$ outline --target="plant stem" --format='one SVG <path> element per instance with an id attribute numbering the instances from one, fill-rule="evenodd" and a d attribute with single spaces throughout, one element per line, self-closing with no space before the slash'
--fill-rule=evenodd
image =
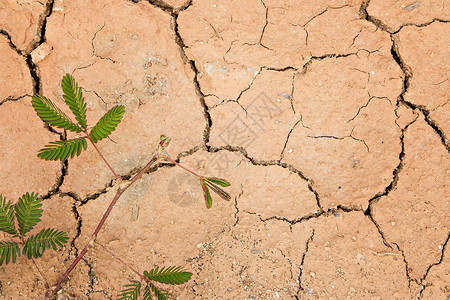
<path id="1" fill-rule="evenodd" d="M 120 262 L 127 267 L 141 278 L 142 280 L 147 281 L 147 277 L 141 274 L 130 265 L 123 260 L 108 249 L 102 244 L 98 242 L 95 243 L 102 247 L 105 251 L 111 255 Z"/>
<path id="2" fill-rule="evenodd" d="M 114 175 L 117 181 L 120 182 L 120 179 L 118 175 L 111 166 L 106 159 L 102 154 L 96 145 L 92 140 L 90 136 L 89 135 L 85 136 L 87 137 L 103 160 Z"/>
<path id="3" fill-rule="evenodd" d="M 197 177 L 201 177 L 201 176 L 190 170 L 178 163 L 171 158 L 166 154 L 164 154 L 164 158 L 165 158 L 171 162 L 175 164 L 183 169 Z"/>
<path id="4" fill-rule="evenodd" d="M 70 266 L 61 277 L 58 281 L 54 288 L 52 289 L 47 290 L 45 297 L 48 298 L 52 297 L 55 291 L 57 291 L 57 290 L 61 284 L 67 277 L 74 268 L 78 263 L 84 256 L 89 249 L 91 247 L 92 247 L 90 243 L 88 243 L 82 251 Z"/>
<path id="5" fill-rule="evenodd" d="M 92 233 L 92 237 L 94 240 L 96 239 L 99 232 L 103 226 L 112 210 L 115 205 L 120 197 L 129 185 L 126 188 L 122 189 L 119 188 L 116 193 L 116 194 L 105 212 L 102 217 L 102 218 L 98 224 L 93 234 Z"/>
<path id="6" fill-rule="evenodd" d="M 62 282 L 67 278 L 70 273 L 79 262 L 93 245 L 93 243 L 96 239 L 99 232 L 103 226 L 112 210 L 114 206 L 117 202 L 121 195 L 154 164 L 161 156 L 161 154 L 157 152 L 147 164 L 147 165 L 142 168 L 140 172 L 136 174 L 124 188 L 119 188 L 116 193 L 116 194 L 101 219 L 92 235 L 92 239 L 88 242 L 82 251 L 75 260 L 61 277 L 53 289 L 47 291 L 46 296 L 48 298 L 52 296 L 54 292 L 58 289 Z"/>

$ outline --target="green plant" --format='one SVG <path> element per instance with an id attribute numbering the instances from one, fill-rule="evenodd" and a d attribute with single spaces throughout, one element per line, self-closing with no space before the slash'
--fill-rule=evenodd
<path id="1" fill-rule="evenodd" d="M 190 280 L 192 273 L 187 272 L 183 271 L 180 267 L 171 267 L 167 268 L 163 268 L 159 270 L 159 268 L 153 269 L 150 272 L 144 271 L 144 275 L 140 278 L 146 283 L 143 294 L 143 299 L 146 300 L 152 299 L 151 295 L 154 294 L 158 300 L 168 299 L 172 296 L 165 291 L 161 290 L 155 286 L 154 282 L 157 282 L 165 284 L 175 285 L 182 284 Z M 118 296 L 118 300 L 122 300 L 129 299 L 131 300 L 138 299 L 139 295 L 140 295 L 142 283 L 139 281 L 134 280 L 130 280 L 130 284 L 125 285 L 125 289 L 122 290 Z"/>
<path id="2" fill-rule="evenodd" d="M 22 254 L 26 255 L 29 259 L 41 257 L 46 249 L 51 249 L 56 250 L 68 241 L 68 235 L 66 232 L 57 230 L 50 228 L 43 229 L 38 233 L 27 238 L 26 236 L 41 220 L 43 210 L 40 208 L 42 205 L 42 198 L 38 198 L 38 194 L 31 193 L 27 193 L 18 199 L 17 203 L 13 205 L 10 200 L 8 201 L 0 194 L 0 230 L 10 235 L 12 241 L 0 241 L 0 267 L 3 263 L 7 264 L 11 261 L 15 264 L 17 258 Z M 18 226 L 16 228 L 16 221 Z M 22 246 L 22 250 L 19 248 Z"/>
<path id="3" fill-rule="evenodd" d="M 47 124 L 77 134 L 74 138 L 51 142 L 38 152 L 38 157 L 47 160 L 64 160 L 81 154 L 87 147 L 89 141 L 114 175 L 119 186 L 116 193 L 107 209 L 98 224 L 89 241 L 70 266 L 61 276 L 55 286 L 47 290 L 46 297 L 52 297 L 66 278 L 88 251 L 95 246 L 99 246 L 135 273 L 140 279 L 139 281 L 133 280 L 125 286 L 118 296 L 119 299 L 137 299 L 140 294 L 142 285 L 144 282 L 143 299 L 150 299 L 154 296 L 159 300 L 170 299 L 171 297 L 169 293 L 159 288 L 156 284 L 165 284 L 174 285 L 186 283 L 191 277 L 192 273 L 184 271 L 181 267 L 156 268 L 140 273 L 127 263 L 97 241 L 97 236 L 115 205 L 123 193 L 158 161 L 164 160 L 179 166 L 199 178 L 203 190 L 206 204 L 209 209 L 212 205 L 212 199 L 210 189 L 226 200 L 230 200 L 230 195 L 220 188 L 231 185 L 225 180 L 213 177 L 203 177 L 184 167 L 170 157 L 166 151 L 171 139 L 162 135 L 152 158 L 139 172 L 122 185 L 122 180 L 99 150 L 96 143 L 109 136 L 116 128 L 125 113 L 125 107 L 121 105 L 114 106 L 102 117 L 93 128 L 89 130 L 86 114 L 86 105 L 81 89 L 70 74 L 66 74 L 62 80 L 63 97 L 74 117 L 75 122 L 61 110 L 50 100 L 42 95 L 33 95 L 32 100 L 32 105 L 39 117 Z M 29 238 L 30 245 L 25 244 L 23 252 L 42 255 L 43 249 L 48 248 L 47 243 L 40 240 L 39 233 L 35 239 Z M 0 227 L 15 235 L 10 225 L 11 221 L 10 203 L 4 205 L 4 209 L 0 217 Z M 54 248 L 58 241 L 62 243 L 61 233 L 49 230 L 41 234 L 48 239 L 53 238 L 48 244 Z M 5 243 L 3 247 L 12 255 L 5 254 L 5 258 L 10 257 L 15 261 L 17 252 L 14 245 Z M 36 214 L 30 214 L 24 230 L 33 226 Z M 19 232 L 21 227 L 19 222 Z"/>

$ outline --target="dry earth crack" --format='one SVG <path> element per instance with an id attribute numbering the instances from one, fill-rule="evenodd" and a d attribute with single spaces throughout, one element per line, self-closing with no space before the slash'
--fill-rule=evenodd
<path id="1" fill-rule="evenodd" d="M 233 184 L 226 189 L 233 196 L 229 202 L 214 198 L 212 210 L 205 210 L 197 180 L 163 161 L 153 166 L 118 203 L 101 237 L 112 250 L 138 268 L 178 263 L 194 274 L 192 281 L 174 292 L 181 299 L 213 299 L 330 298 L 398 298 L 441 299 L 449 296 L 445 273 L 450 235 L 446 224 L 445 155 L 450 152 L 445 120 L 448 101 L 441 97 L 448 83 L 445 66 L 432 58 L 442 59 L 445 43 L 435 36 L 448 26 L 448 16 L 439 4 L 420 1 L 410 4 L 369 0 L 326 3 L 295 2 L 277 3 L 264 0 L 212 2 L 205 0 L 110 0 L 106 3 L 49 0 L 30 13 L 30 7 L 20 6 L 21 18 L 13 19 L 17 6 L 6 7 L 10 24 L 22 22 L 25 27 L 0 24 L 4 47 L 17 62 L 5 62 L 24 69 L 30 88 L 1 95 L 0 112 L 20 111 L 33 92 L 55 97 L 60 91 L 56 77 L 67 71 L 83 84 L 91 116 L 117 103 L 126 104 L 127 116 L 103 149 L 124 183 L 138 173 L 157 140 L 152 134 L 164 133 L 173 138 L 169 150 L 174 160 L 202 174 L 226 178 Z M 102 165 L 84 156 L 52 165 L 51 173 L 37 172 L 36 176 L 51 178 L 51 184 L 37 186 L 54 215 L 69 207 L 64 226 L 70 227 L 69 247 L 46 260 L 56 267 L 48 271 L 43 261 L 43 271 L 49 282 L 79 251 L 110 195 L 119 185 Z M 83 299 L 112 299 L 129 275 L 98 250 L 83 261 L 64 285 L 63 293 Z M 6 277 L 15 272 L 27 281 L 27 265 L 22 260 L 19 267 L 7 265 L 0 281 L 0 295 L 16 298 L 17 282 Z M 48 126 L 41 137 L 56 140 L 68 140 L 67 133 Z M 24 289 L 22 297 L 39 298 L 40 283 L 34 282 Z M 0 137 L 14 137 L 6 144 L 14 146 L 16 134 L 0 126 Z M 244 131 L 244 139 L 231 140 L 228 130 Z M 7 149 L 0 146 L 0 154 L 10 160 Z M 274 109 L 265 116 L 259 109 L 267 107 Z M 415 62 L 429 58 L 429 67 Z M 92 181 L 86 183 L 85 175 L 93 174 Z M 255 102 L 265 93 L 264 103 Z M 54 263 L 58 254 L 63 263 Z M 30 140 L 42 144 L 37 136 Z M 393 9 L 383 9 L 387 2 Z"/>

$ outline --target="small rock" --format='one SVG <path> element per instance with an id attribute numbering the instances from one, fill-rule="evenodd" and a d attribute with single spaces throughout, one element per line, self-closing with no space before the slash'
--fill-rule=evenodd
<path id="1" fill-rule="evenodd" d="M 43 43 L 32 52 L 31 55 L 32 59 L 34 63 L 38 63 L 45 59 L 50 53 L 53 48 L 49 45 L 47 43 Z"/>
<path id="2" fill-rule="evenodd" d="M 404 8 L 406 10 L 410 11 L 418 7 L 420 3 L 419 1 L 416 2 Z"/>
<path id="3" fill-rule="evenodd" d="M 138 219 L 139 213 L 139 207 L 137 205 L 133 205 L 132 210 L 131 221 L 136 221 Z"/>

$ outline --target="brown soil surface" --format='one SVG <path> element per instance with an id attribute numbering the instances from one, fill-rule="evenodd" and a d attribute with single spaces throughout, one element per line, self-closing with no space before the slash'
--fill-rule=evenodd
<path id="1" fill-rule="evenodd" d="M 194 273 L 191 282 L 169 290 L 182 299 L 450 299 L 450 141 L 450 79 L 450 1 L 339 0 L 321 1 L 267 0 L 215 1 L 207 0 L 91 1 L 67 0 L 27 1 L 0 0 L 0 194 L 14 201 L 27 191 L 45 195 L 43 221 L 34 231 L 50 226 L 68 231 L 71 241 L 59 251 L 47 251 L 36 263 L 40 270 L 22 255 L 16 263 L 0 266 L 0 299 L 43 299 L 46 283 L 52 286 L 83 248 L 119 185 L 91 145 L 81 156 L 62 163 L 41 161 L 35 153 L 50 141 L 60 140 L 61 130 L 44 126 L 31 107 L 31 95 L 38 92 L 63 105 L 60 81 L 63 75 L 70 72 L 83 88 L 91 124 L 117 103 L 125 105 L 127 112 L 111 139 L 100 142 L 98 146 L 121 177 L 127 180 L 148 162 L 162 133 L 173 138 L 168 153 L 198 173 L 229 179 L 230 203 L 215 197 L 212 209 L 206 209 L 198 180 L 167 163 L 147 173 L 122 196 L 97 239 L 141 272 L 157 266 L 179 265 Z M 56 299 L 113 299 L 126 281 L 138 278 L 99 246 L 87 254 L 63 285 Z"/>

